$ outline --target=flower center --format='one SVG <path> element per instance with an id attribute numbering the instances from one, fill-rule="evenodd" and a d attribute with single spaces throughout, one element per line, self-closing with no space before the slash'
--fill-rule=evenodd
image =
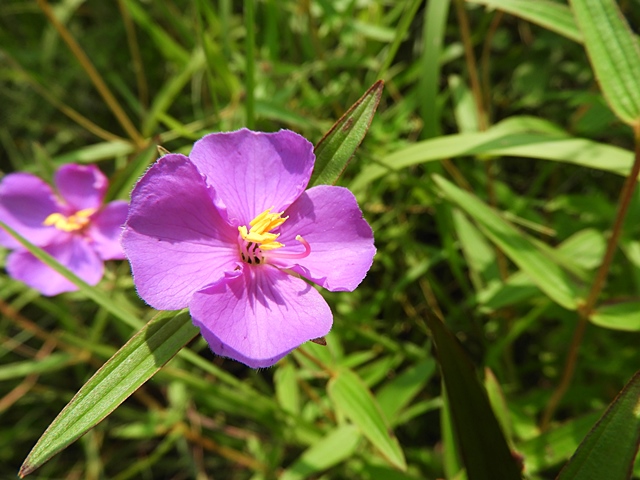
<path id="1" fill-rule="evenodd" d="M 54 226 L 58 229 L 63 231 L 70 232 L 80 230 L 87 226 L 89 223 L 89 218 L 97 210 L 90 208 L 88 209 L 81 210 L 72 215 L 68 216 L 68 217 L 58 212 L 50 214 L 43 222 L 43 225 L 48 226 Z"/>
<path id="2" fill-rule="evenodd" d="M 303 258 L 309 255 L 311 251 L 309 244 L 298 234 L 295 239 L 305 246 L 305 252 L 295 253 L 278 253 L 273 251 L 285 246 L 285 245 L 275 240 L 281 235 L 270 232 L 283 224 L 289 217 L 282 218 L 283 212 L 275 213 L 271 213 L 272 207 L 266 210 L 254 218 L 249 224 L 249 229 L 245 226 L 238 226 L 240 251 L 242 260 L 249 264 L 260 264 L 265 262 L 265 251 L 270 259 L 284 259 Z"/>

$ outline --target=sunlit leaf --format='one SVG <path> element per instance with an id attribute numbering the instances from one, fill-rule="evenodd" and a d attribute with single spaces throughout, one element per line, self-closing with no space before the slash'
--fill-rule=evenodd
<path id="1" fill-rule="evenodd" d="M 523 271 L 527 274 L 536 285 L 550 298 L 567 309 L 573 310 L 577 309 L 577 302 L 579 293 L 577 287 L 572 283 L 567 274 L 531 240 L 478 198 L 460 189 L 440 176 L 434 175 L 434 181 L 444 195 L 475 220 L 482 231 L 493 242 Z"/>
<path id="2" fill-rule="evenodd" d="M 133 337 L 109 360 L 87 382 L 66 406 L 41 437 L 26 459 L 20 470 L 20 476 L 28 475 L 54 455 L 62 450 L 100 422 L 150 378 L 187 343 L 198 333 L 198 329 L 192 325 L 188 312 L 161 312 Z"/>
<path id="3" fill-rule="evenodd" d="M 368 130 L 381 98 L 384 83 L 380 80 L 370 87 L 367 91 L 331 128 L 315 147 L 316 160 L 313 173 L 308 186 L 326 184 L 335 184 L 362 141 Z"/>
<path id="4" fill-rule="evenodd" d="M 351 370 L 341 369 L 328 383 L 328 393 L 335 407 L 339 411 L 359 428 L 364 436 L 368 439 L 393 466 L 402 470 L 406 470 L 406 462 L 401 448 L 396 438 L 390 430 L 384 417 L 372 394 L 361 379 Z"/>

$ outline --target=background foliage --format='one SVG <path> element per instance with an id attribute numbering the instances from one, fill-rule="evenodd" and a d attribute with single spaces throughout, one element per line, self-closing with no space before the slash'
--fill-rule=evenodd
<path id="1" fill-rule="evenodd" d="M 55 3 L 11 0 L 0 3 L 0 160 L 3 173 L 25 169 L 49 179 L 58 164 L 97 162 L 113 183 L 108 198 L 126 198 L 137 178 L 157 156 L 156 145 L 185 154 L 203 133 L 247 127 L 267 131 L 290 127 L 315 143 L 378 78 L 387 82 L 381 104 L 365 140 L 339 183 L 352 188 L 375 232 L 378 251 L 371 273 L 354 293 L 326 293 L 336 319 L 326 347 L 306 344 L 272 369 L 257 371 L 212 355 L 199 336 L 187 348 L 196 354 L 178 356 L 96 428 L 32 474 L 32 478 L 371 478 L 460 478 L 461 458 L 454 446 L 454 434 L 425 316 L 439 312 L 482 375 L 495 412 L 512 449 L 523 459 L 526 478 L 554 478 L 605 408 L 638 369 L 640 317 L 640 202 L 635 193 L 608 279 L 582 341 L 572 382 L 555 410 L 547 406 L 561 380 L 571 339 L 579 322 L 577 310 L 600 266 L 624 179 L 633 162 L 633 130 L 618 120 L 601 94 L 571 12 L 564 2 L 537 2 L 547 8 L 533 14 L 518 0 L 428 1 L 341 0 L 337 1 L 95 1 L 65 0 Z M 44 430 L 78 390 L 153 314 L 136 296 L 126 262 L 111 262 L 98 295 L 135 319 L 130 323 L 80 292 L 47 298 L 0 274 L 0 474 L 12 477 Z M 640 22 L 636 1 L 619 2 L 631 26 Z"/>

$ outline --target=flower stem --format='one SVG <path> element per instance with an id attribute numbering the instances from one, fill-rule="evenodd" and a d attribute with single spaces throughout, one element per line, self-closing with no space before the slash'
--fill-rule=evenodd
<path id="1" fill-rule="evenodd" d="M 602 290 L 613 259 L 625 219 L 640 173 L 640 122 L 634 125 L 635 153 L 635 159 L 630 173 L 626 179 L 619 199 L 617 212 L 604 256 L 586 300 L 578 309 L 579 318 L 571 342 L 560 382 L 551 397 L 546 407 L 541 420 L 540 427 L 543 431 L 547 428 L 559 403 L 568 389 L 574 374 L 580 348 L 589 318 L 592 313 L 599 295 Z"/>

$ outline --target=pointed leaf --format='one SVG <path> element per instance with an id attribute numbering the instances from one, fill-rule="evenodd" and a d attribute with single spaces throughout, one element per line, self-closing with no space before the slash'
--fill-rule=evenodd
<path id="1" fill-rule="evenodd" d="M 584 36 L 585 47 L 599 84 L 606 99 L 615 114 L 623 121 L 629 124 L 640 123 L 640 89 L 637 84 L 640 77 L 640 49 L 637 38 L 630 29 L 615 0 L 570 0 L 577 23 Z"/>
<path id="2" fill-rule="evenodd" d="M 640 331 L 640 302 L 637 301 L 633 302 L 626 302 L 598 307 L 596 311 L 592 313 L 589 319 L 592 323 L 601 327 L 617 330 L 628 331 Z"/>
<path id="3" fill-rule="evenodd" d="M 434 175 L 433 179 L 443 194 L 476 221 L 483 233 L 503 251 L 519 268 L 525 272 L 538 287 L 550 298 L 565 308 L 572 310 L 576 310 L 578 294 L 576 286 L 572 283 L 562 269 L 540 250 L 536 244 L 478 198 L 460 189 L 440 176 Z"/>
<path id="4" fill-rule="evenodd" d="M 328 393 L 335 406 L 335 409 L 339 411 L 359 428 L 364 436 L 373 444 L 392 465 L 401 470 L 406 470 L 406 462 L 401 448 L 397 440 L 391 431 L 375 399 L 360 377 L 350 370 L 342 369 L 328 382 Z"/>
<path id="5" fill-rule="evenodd" d="M 516 464 L 490 405 L 487 394 L 477 376 L 474 368 L 463 348 L 456 338 L 434 314 L 427 312 L 426 323 L 431 331 L 437 352 L 437 357 L 445 384 L 447 397 L 461 456 L 465 462 L 468 480 L 521 480 L 521 474 Z"/>
<path id="6" fill-rule="evenodd" d="M 631 478 L 632 471 L 640 440 L 640 370 L 633 377 L 603 415 L 580 445 L 573 456 L 565 466 L 558 476 L 558 480 L 589 480 L 593 479 L 622 480 Z"/>
<path id="7" fill-rule="evenodd" d="M 363 139 L 367 132 L 381 98 L 384 82 L 379 80 L 334 124 L 328 132 L 318 143 L 315 148 L 316 162 L 309 186 L 336 183 Z"/>
<path id="8" fill-rule="evenodd" d="M 177 314 L 173 312 L 162 312 L 158 314 L 110 359 L 98 371 L 80 390 L 47 429 L 29 454 L 20 470 L 21 478 L 29 474 L 96 425 L 107 416 L 152 376 L 186 344 L 198 333 L 198 329 L 192 325 L 188 312 L 182 311 Z"/>

